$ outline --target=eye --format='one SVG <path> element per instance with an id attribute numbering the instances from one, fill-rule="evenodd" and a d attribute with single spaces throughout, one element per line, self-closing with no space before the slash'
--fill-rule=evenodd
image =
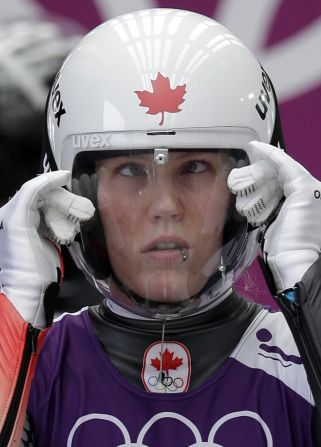
<path id="1" fill-rule="evenodd" d="M 118 170 L 121 175 L 130 177 L 139 176 L 146 173 L 146 169 L 144 165 L 138 163 L 130 162 L 132 163 L 127 163 L 121 166 L 120 166 Z"/>
<path id="2" fill-rule="evenodd" d="M 189 160 L 183 167 L 183 173 L 192 174 L 200 173 L 206 171 L 208 167 L 207 163 L 203 161 L 193 160 Z"/>

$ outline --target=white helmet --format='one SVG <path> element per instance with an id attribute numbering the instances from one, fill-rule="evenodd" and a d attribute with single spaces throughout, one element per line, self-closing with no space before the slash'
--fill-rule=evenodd
<path id="1" fill-rule="evenodd" d="M 47 125 L 48 132 L 43 161 L 44 169 L 65 169 L 73 172 L 73 181 L 68 187 L 77 193 L 88 196 L 96 203 L 96 161 L 104 157 L 133 153 L 152 152 L 155 165 L 166 164 L 168 152 L 181 150 L 226 151 L 233 168 L 249 162 L 244 151 L 248 142 L 255 140 L 283 146 L 276 100 L 271 82 L 258 61 L 237 37 L 220 24 L 210 18 L 188 11 L 168 9 L 150 9 L 126 14 L 103 23 L 85 36 L 65 61 L 52 87 L 48 102 Z M 118 304 L 141 315 L 157 317 L 165 314 L 173 317 L 186 315 L 202 309 L 226 295 L 232 284 L 257 255 L 259 230 L 250 227 L 231 205 L 224 231 L 224 241 L 217 272 L 212 271 L 204 285 L 182 302 L 169 304 L 160 303 L 136 293 L 116 275 L 108 260 L 105 237 L 98 213 L 94 222 L 82 228 L 81 239 L 71 244 L 71 251 L 79 266 L 102 292 Z M 110 293 L 110 276 L 124 293 L 116 295 Z"/>

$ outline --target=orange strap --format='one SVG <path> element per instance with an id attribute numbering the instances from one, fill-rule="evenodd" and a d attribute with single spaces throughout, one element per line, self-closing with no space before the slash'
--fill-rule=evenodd
<path id="1" fill-rule="evenodd" d="M 0 434 L 3 429 L 14 394 L 18 379 L 22 361 L 23 354 L 26 342 L 28 330 L 30 326 L 20 315 L 12 304 L 4 294 L 0 292 Z M 43 330 L 39 335 L 37 341 L 37 346 L 31 356 L 18 411 L 15 417 L 14 428 L 7 446 L 11 447 L 19 445 L 25 419 L 28 400 L 31 384 L 35 369 L 37 359 L 47 330 Z"/>

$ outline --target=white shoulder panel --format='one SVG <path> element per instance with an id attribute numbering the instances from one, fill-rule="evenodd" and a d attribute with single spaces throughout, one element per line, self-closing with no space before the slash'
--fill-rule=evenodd
<path id="1" fill-rule="evenodd" d="M 314 405 L 312 394 L 308 383 L 305 369 L 292 334 L 284 317 L 281 312 L 273 312 L 263 309 L 258 315 L 249 327 L 231 356 L 248 367 L 260 369 L 270 375 L 275 377 L 302 397 Z"/>

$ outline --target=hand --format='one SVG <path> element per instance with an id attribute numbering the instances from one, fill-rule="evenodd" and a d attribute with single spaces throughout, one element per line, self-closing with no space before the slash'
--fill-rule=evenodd
<path id="1" fill-rule="evenodd" d="M 250 223 L 256 225 L 264 225 L 279 205 L 283 195 L 285 200 L 275 218 L 270 225 L 266 225 L 267 229 L 264 235 L 264 250 L 265 258 L 272 272 L 276 288 L 278 293 L 291 288 L 300 281 L 307 270 L 319 257 L 321 245 L 321 183 L 317 180 L 304 168 L 282 150 L 268 144 L 252 141 L 246 149 L 251 164 L 245 167 L 231 170 L 228 180 L 228 185 L 231 191 L 237 195 L 236 202 L 236 207 L 239 212 L 246 216 Z"/>
<path id="2" fill-rule="evenodd" d="M 7 298 L 12 302 L 24 319 L 38 328 L 42 328 L 51 323 L 53 316 L 53 304 L 49 302 L 46 293 L 52 285 L 57 285 L 60 280 L 61 260 L 59 247 L 54 243 L 63 244 L 71 242 L 79 230 L 79 223 L 90 219 L 94 213 L 94 207 L 89 200 L 71 193 L 60 187 L 66 184 L 70 176 L 70 171 L 56 171 L 40 175 L 24 184 L 12 199 L 0 209 L 0 285 Z"/>

